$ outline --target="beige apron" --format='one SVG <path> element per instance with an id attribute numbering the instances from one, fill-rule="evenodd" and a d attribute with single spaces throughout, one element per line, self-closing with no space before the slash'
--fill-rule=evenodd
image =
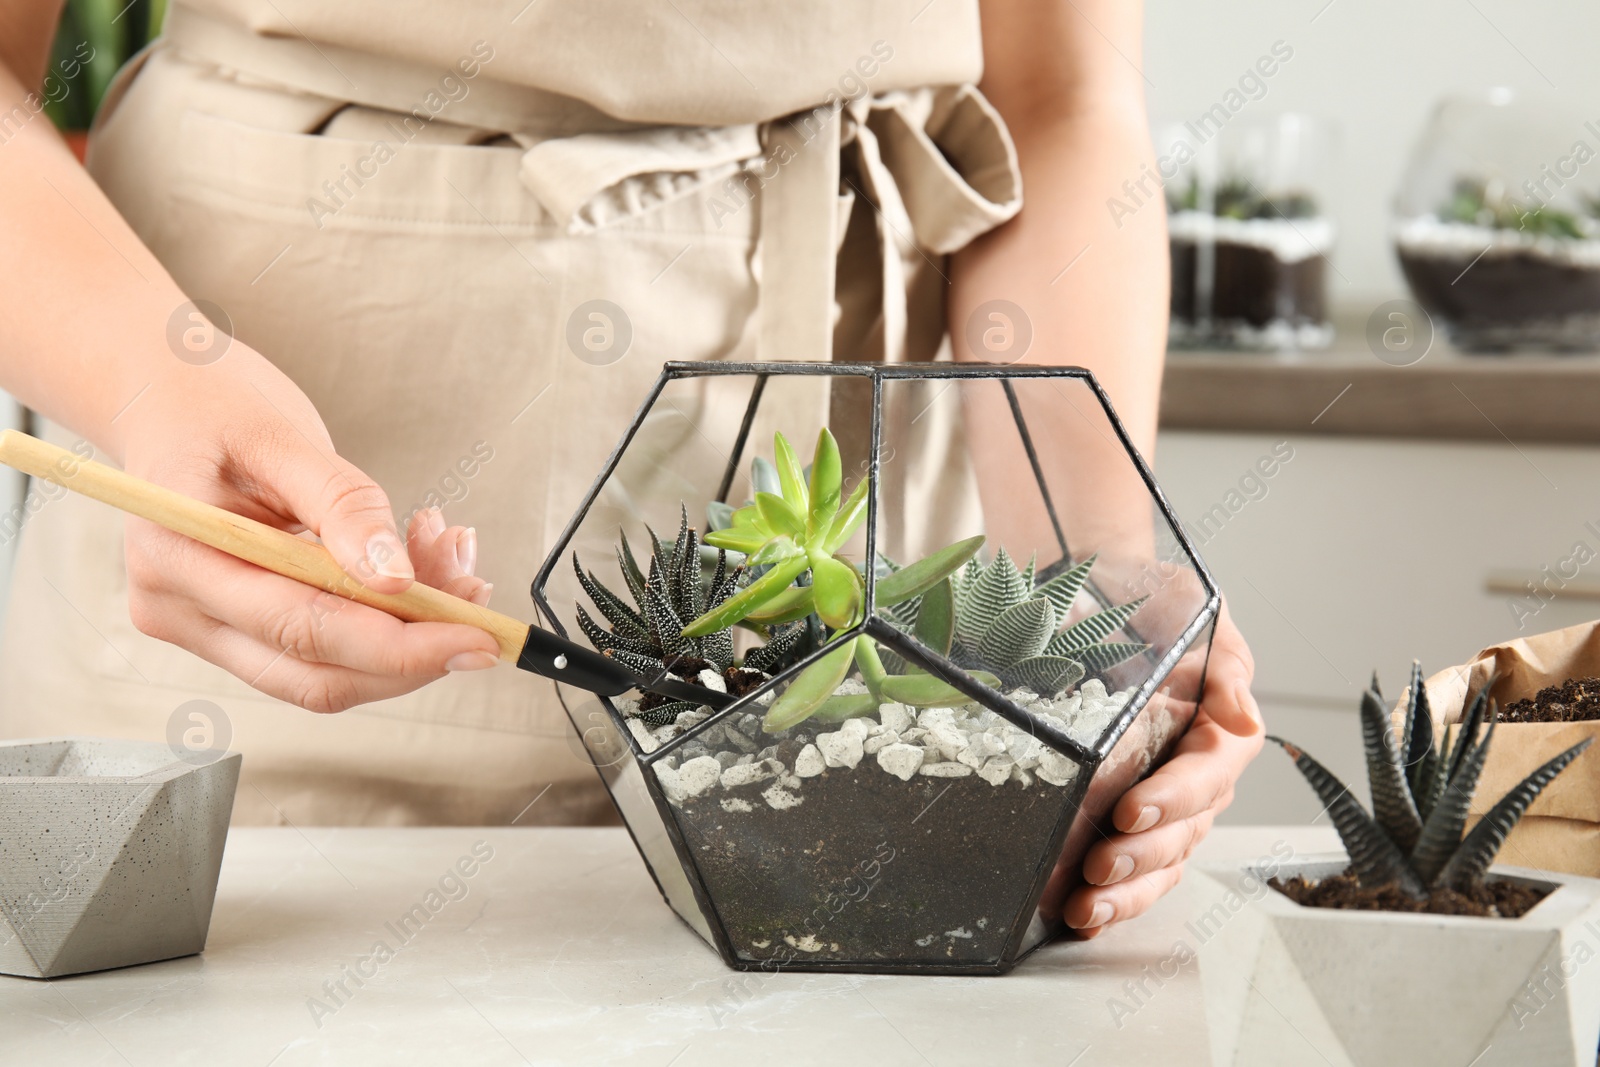
<path id="1" fill-rule="evenodd" d="M 198 0 L 172 8 L 164 37 L 121 73 L 96 124 L 89 165 L 97 180 L 189 295 L 221 306 L 238 336 L 278 364 L 318 406 L 340 451 L 384 486 L 399 516 L 442 500 L 448 522 L 478 527 L 481 575 L 497 585 L 495 607 L 532 619 L 527 585 L 666 359 L 935 359 L 943 343 L 943 257 L 1017 212 L 1021 199 L 1014 154 L 1000 121 L 970 83 L 980 72 L 975 0 L 760 5 L 695 2 L 506 5 L 499 13 L 416 0 L 381 5 L 315 0 Z M 199 697 L 219 705 L 244 766 L 234 819 L 243 824 L 569 823 L 611 819 L 610 805 L 547 682 L 508 668 L 448 677 L 410 696 L 317 716 L 267 697 L 188 653 L 139 634 L 129 623 L 119 517 L 99 505 L 65 497 L 42 502 L 22 536 L 0 664 L 0 737 L 67 733 L 164 739 L 180 706 Z M 632 342 L 619 360 L 584 358 L 568 340 L 575 311 L 599 299 L 625 310 Z M 819 385 L 787 422 L 863 426 Z M 728 415 L 714 387 L 680 401 L 686 423 Z M 951 414 L 937 401 L 900 447 Z M 953 510 L 972 503 L 959 476 L 943 489 Z M 636 501 L 647 514 L 677 502 Z"/>

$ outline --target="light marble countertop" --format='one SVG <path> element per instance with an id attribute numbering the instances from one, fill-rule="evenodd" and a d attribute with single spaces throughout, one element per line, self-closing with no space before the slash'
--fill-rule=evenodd
<path id="1" fill-rule="evenodd" d="M 46 982 L 0 976 L 0 1064 L 144 1065 L 499 1064 L 747 1065 L 768 1062 L 897 1065 L 1205 1063 L 1208 1046 L 1196 964 L 1167 967 L 1179 940 L 1195 948 L 1187 890 L 1182 885 L 1149 915 L 1090 942 L 1049 944 L 1004 978 L 733 973 L 663 903 L 622 829 L 488 829 L 237 829 L 230 833 L 206 951 L 201 956 Z M 1216 828 L 1196 859 L 1255 858 L 1286 840 L 1301 855 L 1338 847 L 1327 827 Z M 418 903 L 438 911 L 403 943 L 389 926 Z M 475 849 L 493 854 L 467 879 L 439 881 Z M 371 953 L 379 940 L 393 949 L 386 962 Z M 370 975 L 359 987 L 346 976 L 356 968 Z M 324 985 L 343 979 L 347 997 Z M 1130 994 L 1126 984 L 1142 980 L 1145 992 Z"/>

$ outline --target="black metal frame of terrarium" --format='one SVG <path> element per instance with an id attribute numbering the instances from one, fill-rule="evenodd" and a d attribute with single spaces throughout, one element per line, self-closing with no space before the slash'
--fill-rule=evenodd
<path id="1" fill-rule="evenodd" d="M 630 734 L 614 701 L 558 686 L 557 691 L 589 759 L 598 770 L 665 902 L 736 970 L 1001 975 L 1066 928 L 1061 921 L 1040 916 L 1038 903 L 1099 770 L 1185 653 L 1203 648 L 1205 657 L 1220 605 L 1217 587 L 1097 381 L 1086 368 L 956 363 L 926 364 L 669 362 L 543 563 L 532 586 L 533 600 L 549 626 L 564 634 L 567 630 L 547 598 L 548 584 L 587 515 L 664 389 L 675 380 L 708 376 L 748 376 L 752 386 L 734 448 L 721 481 L 718 499 L 727 497 L 747 450 L 751 429 L 769 379 L 777 376 L 813 375 L 870 379 L 872 412 L 866 559 L 876 559 L 884 382 L 902 380 L 1000 380 L 1061 553 L 1057 568 L 1073 561 L 1013 380 L 1046 378 L 1078 380 L 1092 391 L 1203 592 L 1204 602 L 1164 654 L 1143 653 L 1150 673 L 1092 746 L 1086 746 L 879 617 L 873 601 L 873 567 L 867 567 L 865 619 L 769 681 L 653 751 L 644 752 Z M 751 956 L 730 934 L 714 889 L 709 884 L 655 773 L 644 772 L 707 731 L 750 710 L 764 693 L 780 688 L 839 643 L 864 632 L 1080 765 L 1077 775 L 1065 789 L 1046 845 L 1033 867 L 1015 875 L 1028 884 L 1000 949 L 983 958 L 951 960 L 904 958 L 836 959 L 789 952 L 783 959 Z M 1064 858 L 1075 870 L 1088 846 L 1102 831 L 1079 834 L 1078 855 Z M 1111 603 L 1091 578 L 1084 591 L 1106 606 Z M 1203 661 L 1193 700 L 1197 704 L 1205 684 Z M 1170 756 L 1172 738 L 1151 768 Z"/>

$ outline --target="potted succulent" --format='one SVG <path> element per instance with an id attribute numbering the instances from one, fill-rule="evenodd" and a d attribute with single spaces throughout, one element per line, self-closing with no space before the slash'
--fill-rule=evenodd
<path id="1" fill-rule="evenodd" d="M 1086 371 L 1055 368 L 778 364 L 669 366 L 626 441 L 547 560 L 534 589 L 543 613 L 638 673 L 673 673 L 737 698 L 722 711 L 645 694 L 568 707 L 668 903 L 735 967 L 1001 974 L 1062 926 L 1037 905 L 1057 864 L 1075 868 L 1094 825 L 1125 788 L 1159 761 L 1195 711 L 1217 596 L 1142 465 L 1130 451 L 1128 472 L 1153 499 L 1166 537 L 1194 581 L 1170 581 L 1141 595 L 1113 596 L 1097 580 L 1097 554 L 1068 551 L 1062 535 L 1045 563 L 1031 550 L 1026 563 L 982 532 L 929 538 L 938 516 L 912 521 L 933 550 L 896 559 L 884 487 L 919 481 L 919 452 L 892 459 L 883 447 L 855 463 L 825 425 L 806 465 L 780 427 L 769 454 L 745 458 L 763 397 L 780 422 L 803 423 L 780 400 L 787 388 L 871 389 L 872 440 L 880 445 L 898 387 L 932 382 L 961 390 L 976 412 L 980 388 L 1017 399 L 1006 426 L 1036 459 L 1029 479 L 1047 529 L 1064 530 L 1023 413 L 1063 386 L 1079 390 L 1103 415 L 1108 435 L 1121 431 Z M 667 459 L 645 439 L 657 413 L 726 394 L 730 378 L 749 389 L 745 410 L 696 431 L 723 460 L 719 491 L 646 509 L 643 500 L 691 485 L 705 464 Z M 676 535 L 658 537 L 651 514 L 675 520 Z M 746 470 L 745 505 L 726 501 Z M 689 520 L 705 510 L 704 534 Z M 930 449 L 949 465 L 950 448 Z"/>
<path id="2" fill-rule="evenodd" d="M 1419 670 L 1415 667 L 1397 732 L 1375 682 L 1361 699 L 1361 716 L 1372 804 L 1370 815 L 1339 780 L 1299 747 L 1276 737 L 1321 799 L 1346 848 L 1345 855 L 1300 857 L 1277 863 L 1201 867 L 1195 893 L 1199 917 L 1188 926 L 1197 937 L 1214 1063 L 1244 1065 L 1310 1061 L 1316 1055 L 1334 1064 L 1592 1064 L 1600 1031 L 1600 969 L 1583 966 L 1600 950 L 1600 883 L 1580 877 L 1491 864 L 1510 830 L 1537 795 L 1590 746 L 1586 739 L 1548 760 L 1498 799 L 1468 832 L 1468 813 L 1497 728 L 1498 708 L 1483 688 L 1469 704 L 1465 721 L 1449 738 L 1435 732 Z"/>

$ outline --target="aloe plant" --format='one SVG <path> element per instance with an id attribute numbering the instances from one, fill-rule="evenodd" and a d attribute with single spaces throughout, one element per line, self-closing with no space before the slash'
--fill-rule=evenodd
<path id="1" fill-rule="evenodd" d="M 641 675 L 656 676 L 669 672 L 691 677 L 708 666 L 723 673 L 733 666 L 734 646 L 731 634 L 726 628 L 699 636 L 686 635 L 682 619 L 694 617 L 725 602 L 736 590 L 740 569 L 728 566 L 727 553 L 720 551 L 709 581 L 701 572 L 697 533 L 688 525 L 687 510 L 682 511 L 676 540 L 666 543 L 649 530 L 652 548 L 648 571 L 642 570 L 624 533 L 621 537 L 616 559 L 628 588 L 628 599 L 612 591 L 583 568 L 575 552 L 572 559 L 579 583 L 607 625 L 603 626 L 580 604 L 575 608 L 579 627 L 597 649 Z M 639 716 L 652 726 L 663 725 L 696 705 L 686 702 L 654 702 L 648 696 Z"/>
<path id="2" fill-rule="evenodd" d="M 1394 885 L 1417 900 L 1442 887 L 1468 893 L 1479 887 L 1507 835 L 1539 793 L 1593 741 L 1586 738 L 1539 767 L 1506 794 L 1463 837 L 1469 806 L 1487 757 L 1498 709 L 1487 696 L 1495 681 L 1492 677 L 1470 702 L 1455 741 L 1446 748 L 1443 737 L 1436 740 L 1420 667 L 1414 663 L 1400 736 L 1397 741 L 1376 678 L 1361 699 L 1361 717 L 1373 811 L 1369 815 L 1340 780 L 1300 748 L 1278 737 L 1268 737 L 1286 750 L 1325 805 L 1346 848 L 1353 872 L 1363 887 Z"/>

